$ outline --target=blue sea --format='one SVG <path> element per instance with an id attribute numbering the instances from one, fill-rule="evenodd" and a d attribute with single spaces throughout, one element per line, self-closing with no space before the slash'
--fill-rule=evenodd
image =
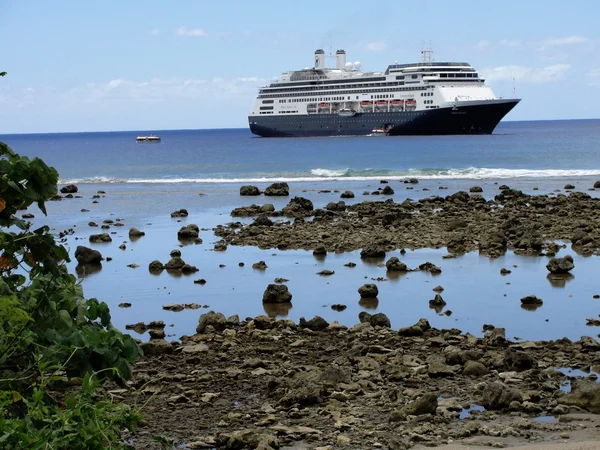
<path id="1" fill-rule="evenodd" d="M 350 188 L 357 196 L 346 203 L 378 200 L 360 194 L 377 189 L 384 179 L 395 189 L 394 202 L 450 193 L 477 185 L 482 187 L 484 196 L 492 199 L 501 183 L 531 193 L 555 195 L 568 183 L 597 197 L 600 191 L 589 190 L 600 177 L 600 120 L 575 120 L 571 121 L 502 122 L 492 135 L 476 136 L 348 137 L 314 138 L 258 138 L 245 129 L 183 130 L 7 135 L 0 137 L 19 154 L 41 158 L 59 171 L 61 184 L 75 184 L 80 188 L 76 198 L 48 203 L 48 217 L 35 210 L 34 225 L 49 224 L 55 232 L 73 228 L 67 244 L 72 254 L 78 245 L 95 247 L 112 260 L 95 273 L 80 275 L 85 294 L 109 303 L 116 327 L 141 321 L 165 320 L 172 339 L 193 333 L 200 314 L 208 309 L 249 318 L 261 314 L 297 319 L 317 315 L 352 326 L 361 310 L 387 313 L 394 328 L 410 325 L 425 316 L 437 328 L 454 327 L 479 335 L 484 322 L 507 328 L 507 336 L 528 339 L 549 339 L 596 334 L 600 331 L 586 325 L 586 317 L 599 317 L 600 301 L 592 298 L 600 292 L 597 282 L 598 257 L 581 257 L 566 249 L 561 254 L 572 253 L 575 259 L 574 277 L 559 286 L 546 277 L 546 258 L 508 255 L 494 260 L 471 253 L 455 259 L 444 259 L 445 250 L 419 249 L 400 257 L 411 268 L 428 260 L 442 267 L 443 273 L 436 277 L 418 272 L 387 280 L 385 267 L 360 261 L 359 252 L 329 255 L 321 261 L 308 252 L 229 246 L 226 252 L 215 252 L 213 227 L 233 221 L 230 210 L 253 203 L 273 203 L 277 209 L 286 205 L 290 198 L 240 197 L 239 186 L 252 183 L 263 189 L 274 181 L 287 181 L 292 195 L 310 198 L 317 208 L 339 199 L 340 192 Z M 201 270 L 192 276 L 150 275 L 147 266 L 155 258 L 165 263 L 174 248 L 180 248 L 183 259 Z M 291 308 L 272 310 L 262 307 L 262 293 L 276 277 L 284 277 L 293 296 Z M 181 247 L 176 235 L 179 227 L 191 222 L 201 227 L 202 244 Z M 100 225 L 107 219 L 123 222 L 124 227 L 109 226 L 114 242 L 107 244 L 89 244 L 88 236 L 102 231 L 89 222 Z M 441 315 L 427 307 L 436 285 L 441 285 L 452 316 Z M 378 282 L 380 293 L 378 303 L 360 304 L 357 289 L 366 282 Z M 545 304 L 534 312 L 520 309 L 520 297 L 537 294 Z M 164 304 L 194 302 L 207 307 L 175 313 L 161 310 Z M 156 134 L 162 138 L 161 143 L 135 143 L 136 135 Z M 146 236 L 133 242 L 128 236 L 130 226 L 146 231 Z M 170 212 L 185 207 L 191 215 L 183 219 L 171 219 Z M 252 263 L 262 260 L 268 264 L 266 272 L 251 269 Z M 335 312 L 329 307 L 337 302 L 349 306 L 344 312 Z M 322 268 L 336 271 L 330 278 L 316 275 Z M 419 179 L 417 186 L 401 183 L 407 177 Z M 499 273 L 501 267 L 512 269 L 511 275 L 503 277 Z M 352 260 L 358 264 L 353 270 L 343 265 Z M 192 283 L 201 277 L 208 281 L 204 286 Z M 131 308 L 118 308 L 121 302 L 133 303 Z"/>

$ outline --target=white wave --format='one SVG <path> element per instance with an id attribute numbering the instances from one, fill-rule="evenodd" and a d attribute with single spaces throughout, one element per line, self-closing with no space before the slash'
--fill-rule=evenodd
<path id="1" fill-rule="evenodd" d="M 478 168 L 473 167 L 461 169 L 410 169 L 406 171 L 395 171 L 385 175 L 379 174 L 372 174 L 345 176 L 350 170 L 311 169 L 312 176 L 273 176 L 229 178 L 139 178 L 123 179 L 107 177 L 77 178 L 60 180 L 58 184 L 197 184 L 252 183 L 335 181 L 369 181 L 385 179 L 390 181 L 401 180 L 411 177 L 424 180 L 429 179 L 451 180 L 456 179 L 493 179 L 530 178 L 534 179 L 545 178 L 571 178 L 591 176 L 600 176 L 600 170 L 568 169 L 514 169 L 492 168 Z"/>
<path id="2" fill-rule="evenodd" d="M 337 169 L 339 170 L 332 169 L 328 169 L 316 168 L 318 169 L 313 169 L 309 172 L 313 175 L 317 177 L 341 177 L 347 174 L 348 173 L 348 169 Z"/>

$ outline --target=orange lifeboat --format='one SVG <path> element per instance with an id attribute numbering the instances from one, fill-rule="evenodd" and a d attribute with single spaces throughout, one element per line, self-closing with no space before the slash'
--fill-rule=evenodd
<path id="1" fill-rule="evenodd" d="M 416 105 L 416 101 L 413 99 L 410 99 L 406 100 L 406 105 L 408 105 L 412 106 Z"/>
<path id="2" fill-rule="evenodd" d="M 379 100 L 376 102 L 378 106 L 384 106 L 388 104 L 387 100 Z"/>
<path id="3" fill-rule="evenodd" d="M 369 107 L 373 105 L 372 101 L 362 101 L 361 104 L 362 107 Z"/>
<path id="4" fill-rule="evenodd" d="M 401 106 L 405 103 L 403 102 L 405 101 L 396 99 L 391 101 L 392 105 L 397 106 Z"/>
<path id="5" fill-rule="evenodd" d="M 319 108 L 329 108 L 329 104 L 327 103 L 320 103 L 319 106 Z"/>

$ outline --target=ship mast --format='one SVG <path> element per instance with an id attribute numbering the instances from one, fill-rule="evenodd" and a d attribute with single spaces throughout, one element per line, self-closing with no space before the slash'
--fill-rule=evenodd
<path id="1" fill-rule="evenodd" d="M 431 48 L 431 43 L 429 42 L 427 43 L 423 42 L 423 47 L 421 50 L 422 58 L 422 62 L 432 62 L 434 61 L 433 56 L 433 51 Z"/>

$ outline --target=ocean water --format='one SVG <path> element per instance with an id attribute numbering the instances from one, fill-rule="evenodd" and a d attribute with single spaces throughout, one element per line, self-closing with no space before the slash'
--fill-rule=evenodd
<path id="1" fill-rule="evenodd" d="M 421 249 L 399 256 L 410 268 L 429 260 L 442 267 L 443 273 L 437 277 L 417 272 L 389 279 L 382 262 L 361 262 L 358 252 L 328 255 L 322 260 L 305 251 L 262 250 L 252 247 L 229 247 L 226 252 L 215 252 L 213 227 L 232 221 L 230 209 L 253 203 L 273 203 L 278 209 L 286 205 L 290 198 L 240 197 L 239 186 L 251 183 L 263 188 L 275 181 L 288 181 L 292 195 L 310 198 L 317 208 L 339 199 L 339 192 L 350 188 L 358 195 L 346 203 L 380 199 L 360 194 L 377 189 L 384 178 L 395 191 L 394 201 L 447 194 L 479 184 L 488 199 L 497 194 L 499 183 L 538 194 L 561 192 L 567 182 L 597 197 L 600 191 L 589 190 L 600 177 L 600 120 L 501 123 L 492 136 L 293 138 L 271 139 L 254 137 L 247 129 L 122 132 L 21 135 L 3 135 L 0 139 L 22 155 L 41 157 L 59 171 L 61 182 L 79 185 L 78 197 L 48 204 L 48 217 L 35 210 L 34 225 L 48 224 L 57 232 L 70 228 L 76 230 L 66 243 L 72 253 L 79 244 L 96 248 L 113 261 L 103 263 L 101 271 L 80 276 L 85 293 L 110 304 L 114 324 L 120 328 L 139 321 L 164 320 L 173 339 L 193 333 L 200 314 L 209 309 L 243 317 L 266 314 L 297 319 L 316 315 L 353 326 L 360 311 L 385 312 L 395 328 L 410 325 L 423 316 L 438 328 L 456 327 L 480 336 L 483 323 L 506 327 L 508 336 L 529 339 L 549 339 L 597 334 L 600 330 L 586 325 L 586 317 L 599 317 L 600 301 L 592 298 L 600 292 L 596 279 L 599 268 L 598 258 L 577 256 L 568 248 L 560 252 L 574 254 L 576 267 L 572 277 L 559 286 L 547 278 L 546 258 L 508 255 L 494 260 L 471 253 L 455 259 L 444 259 L 445 250 Z M 201 270 L 192 276 L 150 275 L 146 267 L 154 258 L 166 263 L 173 248 L 180 248 L 184 260 Z M 284 277 L 293 296 L 291 308 L 264 308 L 261 301 L 264 290 L 277 277 Z M 126 226 L 109 228 L 114 242 L 107 244 L 89 244 L 88 236 L 102 231 L 88 223 L 119 218 Z M 176 236 L 179 227 L 194 222 L 201 228 L 202 244 L 181 246 Z M 443 296 L 452 315 L 438 314 L 427 306 L 436 285 L 444 286 Z M 380 291 L 379 302 L 361 303 L 356 289 L 366 282 L 377 282 Z M 544 305 L 533 312 L 520 309 L 520 297 L 532 294 L 544 299 Z M 208 307 L 176 313 L 161 310 L 164 304 L 194 302 Z M 136 144 L 135 135 L 151 133 L 161 136 L 161 144 Z M 127 235 L 130 226 L 146 231 L 146 236 L 132 242 Z M 172 219 L 169 213 L 184 207 L 191 213 L 186 219 Z M 262 260 L 269 265 L 266 271 L 252 270 L 252 263 Z M 420 179 L 418 185 L 406 185 L 400 181 L 410 176 Z M 315 274 L 324 268 L 336 271 L 332 277 L 322 277 Z M 332 311 L 330 306 L 339 302 L 349 307 L 343 312 Z M 503 266 L 513 271 L 506 277 L 498 273 Z M 120 302 L 132 302 L 132 308 L 117 308 Z M 203 286 L 192 283 L 201 277 L 208 282 Z M 351 261 L 358 265 L 351 269 L 343 265 Z"/>

